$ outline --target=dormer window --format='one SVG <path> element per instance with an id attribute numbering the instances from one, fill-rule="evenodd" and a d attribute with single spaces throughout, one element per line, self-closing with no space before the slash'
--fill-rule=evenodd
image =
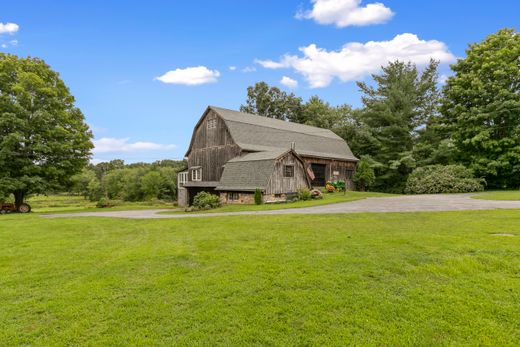
<path id="1" fill-rule="evenodd" d="M 217 119 L 215 118 L 211 118 L 213 119 L 208 119 L 207 123 L 207 127 L 208 129 L 212 129 L 216 128 L 217 124 Z"/>

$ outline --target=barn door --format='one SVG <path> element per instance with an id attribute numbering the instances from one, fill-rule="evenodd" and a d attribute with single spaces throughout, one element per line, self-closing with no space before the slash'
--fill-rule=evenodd
<path id="1" fill-rule="evenodd" d="M 311 168 L 314 174 L 315 178 L 311 182 L 313 187 L 324 187 L 326 182 L 326 165 L 324 164 L 311 164 Z"/>

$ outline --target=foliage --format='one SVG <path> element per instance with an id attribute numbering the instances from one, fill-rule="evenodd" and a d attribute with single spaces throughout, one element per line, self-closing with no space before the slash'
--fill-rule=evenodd
<path id="1" fill-rule="evenodd" d="M 335 191 L 335 187 L 333 186 L 331 182 L 326 182 L 325 188 L 328 193 L 331 193 Z"/>
<path id="2" fill-rule="evenodd" d="M 79 172 L 88 162 L 92 147 L 92 134 L 84 120 L 82 112 L 76 107 L 74 98 L 65 84 L 60 78 L 43 60 L 36 58 L 20 58 L 16 56 L 0 53 L 0 187 L 1 195 L 14 194 L 16 205 L 20 205 L 28 193 L 43 193 L 64 187 L 68 183 L 71 176 Z"/>
<path id="3" fill-rule="evenodd" d="M 361 191 L 366 191 L 372 186 L 375 181 L 375 175 L 374 170 L 371 165 L 371 159 L 367 156 L 363 156 L 357 164 L 356 172 L 354 175 L 353 180 L 356 185 L 357 189 Z"/>
<path id="4" fill-rule="evenodd" d="M 519 345 L 518 324 L 519 260 L 518 211 L 497 210 L 492 211 L 425 213 L 255 216 L 241 216 L 169 220 L 136 220 L 101 218 L 45 219 L 35 215 L 15 215 L 2 217 L 0 259 L 2 270 L 0 292 L 4 304 L 0 312 L 2 346 L 37 345 L 137 345 L 154 346 L 203 345 L 210 341 L 215 345 L 232 346 L 249 344 L 290 346 L 393 345 L 487 345 L 510 346 Z M 502 231 L 516 233 L 516 238 L 490 235 Z"/>
<path id="5" fill-rule="evenodd" d="M 504 188 L 509 187 L 518 188 L 520 181 L 520 71 L 519 63 L 520 51 L 520 34 L 513 29 L 504 29 L 487 37 L 483 42 L 470 45 L 466 52 L 466 58 L 460 60 L 451 67 L 455 74 L 447 80 L 444 90 L 441 121 L 449 137 L 453 140 L 458 152 L 458 161 L 472 169 L 479 176 L 484 177 L 490 187 Z"/>
<path id="6" fill-rule="evenodd" d="M 219 196 L 206 192 L 202 191 L 195 195 L 193 202 L 193 207 L 197 208 L 198 209 L 208 209 L 215 208 L 220 206 L 220 201 Z"/>
<path id="7" fill-rule="evenodd" d="M 331 182 L 331 184 L 335 189 L 337 192 L 341 192 L 346 190 L 346 185 L 345 181 L 341 180 L 339 180 Z"/>
<path id="8" fill-rule="evenodd" d="M 270 87 L 266 82 L 259 82 L 247 88 L 247 98 L 245 106 L 241 104 L 240 111 L 282 120 L 288 120 L 298 122 L 301 117 L 301 98 L 297 97 L 292 93 L 288 94 L 276 87 Z"/>
<path id="9" fill-rule="evenodd" d="M 433 61 L 420 73 L 414 64 L 395 61 L 382 68 L 382 74 L 372 76 L 375 83 L 375 87 L 363 82 L 358 82 L 358 86 L 364 94 L 362 100 L 364 107 L 361 116 L 361 120 L 366 126 L 372 138 L 368 143 L 368 147 L 360 149 L 364 155 L 370 155 L 377 164 L 373 166 L 376 176 L 374 187 L 378 190 L 397 192 L 402 192 L 408 175 L 416 166 L 416 162 L 412 154 L 413 148 L 419 133 L 419 129 L 425 125 L 429 119 L 437 114 L 437 107 L 439 100 L 439 94 L 436 86 L 437 80 L 437 62 Z"/>
<path id="10" fill-rule="evenodd" d="M 410 194 L 425 194 L 448 193 L 460 193 L 480 191 L 484 190 L 484 179 L 474 178 L 472 171 L 461 165 L 432 165 L 415 169 L 408 178 L 405 191 Z"/>
<path id="11" fill-rule="evenodd" d="M 72 184 L 69 192 L 75 194 L 79 194 L 89 198 L 92 201 L 97 201 L 103 196 L 113 199 L 128 201 L 141 201 L 153 199 L 167 200 L 172 201 L 176 199 L 177 193 L 177 172 L 185 167 L 184 161 L 176 161 L 166 160 L 155 162 L 150 164 L 144 163 L 125 164 L 123 160 L 113 160 L 106 163 L 105 162 L 89 166 L 80 173 L 71 178 Z"/>
<path id="12" fill-rule="evenodd" d="M 299 189 L 298 190 L 298 200 L 304 201 L 311 200 L 312 197 L 311 192 L 308 188 L 304 187 Z"/>
<path id="13" fill-rule="evenodd" d="M 261 205 L 263 201 L 262 197 L 262 193 L 260 189 L 258 188 L 256 188 L 254 195 L 254 200 L 256 205 Z"/>
<path id="14" fill-rule="evenodd" d="M 99 208 L 106 208 L 115 206 L 115 202 L 107 198 L 103 197 L 102 198 L 101 197 L 97 203 L 96 202 L 96 207 Z"/>

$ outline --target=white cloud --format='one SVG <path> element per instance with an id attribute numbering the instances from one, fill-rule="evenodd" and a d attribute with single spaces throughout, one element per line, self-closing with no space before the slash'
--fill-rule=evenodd
<path id="1" fill-rule="evenodd" d="M 341 28 L 349 26 L 362 26 L 385 23 L 392 18 L 394 14 L 391 9 L 379 2 L 374 3 L 370 3 L 365 6 L 361 6 L 361 0 L 311 0 L 313 4 L 313 9 L 306 11 L 301 11 L 297 13 L 296 18 L 301 19 L 312 19 L 320 24 L 333 24 Z"/>
<path id="2" fill-rule="evenodd" d="M 241 71 L 245 73 L 255 72 L 256 70 L 257 69 L 253 66 L 250 66 L 243 68 Z"/>
<path id="3" fill-rule="evenodd" d="M 280 81 L 281 84 L 291 89 L 294 89 L 298 87 L 298 81 L 286 76 L 283 76 L 281 80 Z"/>
<path id="4" fill-rule="evenodd" d="M 161 144 L 150 142 L 129 142 L 130 138 L 120 138 L 122 139 L 104 137 L 93 141 L 94 145 L 93 153 L 98 154 L 102 153 L 121 152 L 136 152 L 149 151 L 168 150 L 175 149 L 177 145 L 169 144 Z"/>
<path id="5" fill-rule="evenodd" d="M 156 78 L 158 80 L 164 83 L 171 84 L 194 85 L 198 85 L 217 82 L 218 77 L 220 76 L 220 72 L 216 70 L 211 70 L 204 66 L 198 66 L 196 67 L 190 67 L 182 69 L 178 68 L 175 70 L 171 70 L 167 72 L 163 75 Z"/>
<path id="6" fill-rule="evenodd" d="M 230 66 L 227 68 L 231 71 L 234 71 L 238 68 L 235 66 Z"/>
<path id="7" fill-rule="evenodd" d="M 303 56 L 285 55 L 278 62 L 270 60 L 257 60 L 256 62 L 264 67 L 273 69 L 286 68 L 291 68 L 304 77 L 312 88 L 327 87 L 335 77 L 344 82 L 359 79 L 369 74 L 378 72 L 380 67 L 385 65 L 391 60 L 410 61 L 420 66 L 425 65 L 432 59 L 438 60 L 442 63 L 449 63 L 455 61 L 455 57 L 449 50 L 445 43 L 436 40 L 422 41 L 415 34 L 406 33 L 395 36 L 391 41 L 370 41 L 365 43 L 353 42 L 345 44 L 339 51 L 328 51 L 313 44 L 300 48 Z"/>
<path id="8" fill-rule="evenodd" d="M 19 27 L 17 24 L 13 23 L 0 23 L 0 34 L 2 34 L 7 33 L 12 34 L 16 33 L 19 29 Z"/>
<path id="9" fill-rule="evenodd" d="M 441 74 L 439 78 L 438 83 L 442 85 L 446 84 L 447 80 L 450 76 L 446 74 Z"/>

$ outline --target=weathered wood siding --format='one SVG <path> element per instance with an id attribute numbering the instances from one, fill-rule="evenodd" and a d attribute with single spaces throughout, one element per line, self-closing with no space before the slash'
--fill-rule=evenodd
<path id="1" fill-rule="evenodd" d="M 234 143 L 224 122 L 221 118 L 211 110 L 203 119 L 195 130 L 193 137 L 191 150 L 188 156 L 188 167 L 190 168 L 199 166 L 202 167 L 202 181 L 218 181 L 220 180 L 224 164 L 231 159 L 241 154 L 241 149 Z M 213 128 L 208 128 L 208 122 L 212 119 L 216 119 L 216 126 Z M 188 179 L 191 182 L 191 169 Z"/>
<path id="2" fill-rule="evenodd" d="M 310 157 L 304 157 L 303 159 L 307 166 L 309 166 L 314 163 L 315 164 L 325 164 L 325 177 L 326 181 L 342 180 L 346 182 L 348 190 L 353 188 L 353 183 L 352 179 L 356 169 L 356 162 L 350 161 L 342 161 L 330 159 L 326 159 Z M 339 173 L 338 175 L 334 175 L 335 171 Z"/>
<path id="3" fill-rule="evenodd" d="M 305 187 L 310 188 L 307 179 L 304 166 L 292 153 L 289 153 L 276 161 L 274 171 L 270 178 L 269 182 L 266 188 L 265 194 L 272 194 L 293 193 L 298 191 L 298 189 Z M 284 165 L 294 165 L 294 177 L 284 177 Z"/>

